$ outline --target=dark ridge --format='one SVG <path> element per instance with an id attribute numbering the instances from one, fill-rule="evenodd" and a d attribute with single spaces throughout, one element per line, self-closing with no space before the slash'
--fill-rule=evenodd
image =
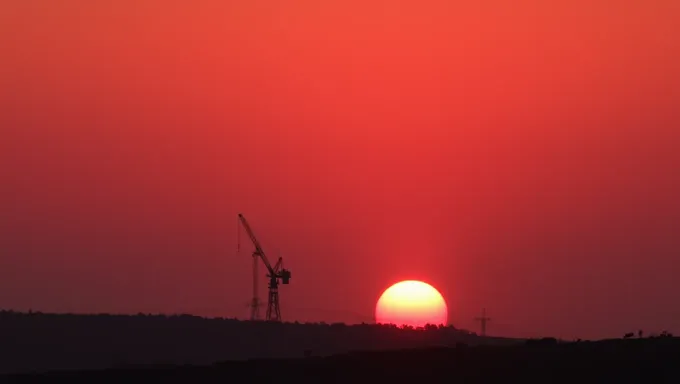
<path id="1" fill-rule="evenodd" d="M 205 318 L 189 315 L 97 315 L 25 313 L 0 311 L 0 373 L 42 372 L 56 370 L 101 369 L 132 366 L 207 365 L 218 361 L 255 359 L 279 359 L 336 355 L 358 350 L 384 350 L 438 346 L 453 346 L 463 343 L 471 346 L 489 344 L 504 345 L 523 342 L 515 339 L 480 337 L 473 333 L 450 326 L 445 327 L 429 326 L 422 329 L 398 328 L 393 326 L 369 324 L 350 325 L 342 324 L 315 324 L 257 322 L 218 318 Z"/>
<path id="2" fill-rule="evenodd" d="M 540 343 L 532 342 L 501 346 L 492 345 L 425 348 L 419 349 L 346 353 L 337 356 L 290 359 L 262 359 L 237 362 L 225 362 L 202 367 L 180 366 L 135 367 L 85 372 L 54 372 L 42 374 L 7 376 L 13 379 L 87 379 L 93 382 L 104 379 L 129 380 L 157 380 L 164 383 L 213 381 L 254 383 L 290 380 L 297 383 L 341 383 L 378 381 L 436 383 L 526 382 L 572 383 L 576 382 L 675 383 L 680 377 L 676 366 L 680 349 L 680 339 L 669 337 L 589 342 L 553 342 L 547 339 Z"/>

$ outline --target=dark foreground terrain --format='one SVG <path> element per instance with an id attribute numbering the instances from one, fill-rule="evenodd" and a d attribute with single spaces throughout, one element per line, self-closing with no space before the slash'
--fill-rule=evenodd
<path id="1" fill-rule="evenodd" d="M 374 383 L 378 382 L 443 383 L 476 383 L 487 382 L 510 383 L 534 382 L 541 383 L 629 383 L 679 383 L 680 339 L 666 337 L 653 339 L 613 340 L 594 342 L 557 343 L 553 340 L 542 340 L 514 346 L 484 346 L 472 347 L 460 345 L 454 348 L 436 348 L 413 350 L 354 353 L 330 357 L 306 358 L 282 360 L 257 360 L 221 363 L 203 367 L 154 367 L 82 372 L 63 372 L 38 375 L 7 376 L 6 379 L 33 381 L 37 379 L 68 379 L 81 378 L 91 382 L 103 380 L 144 380 L 162 383 L 238 382 L 249 383 L 272 382 L 311 383 Z"/>
<path id="2" fill-rule="evenodd" d="M 208 319 L 194 316 L 134 315 L 78 315 L 4 312 L 0 310 L 0 374 L 60 370 L 102 369 L 134 365 L 208 365 L 216 362 L 265 358 L 274 359 L 337 355 L 357 350 L 384 350 L 438 346 L 453 346 L 457 343 L 464 343 L 471 346 L 484 344 L 505 345 L 521 342 L 511 339 L 481 337 L 453 327 L 429 327 L 423 330 L 405 329 L 382 325 L 308 324 L 240 321 L 232 319 Z"/>

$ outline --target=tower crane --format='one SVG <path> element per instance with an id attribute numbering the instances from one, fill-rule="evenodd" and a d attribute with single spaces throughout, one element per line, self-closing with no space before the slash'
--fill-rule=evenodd
<path id="1" fill-rule="evenodd" d="M 272 267 L 263 249 L 243 214 L 238 213 L 238 217 L 241 224 L 247 233 L 255 248 L 252 255 L 254 259 L 253 270 L 253 277 L 254 281 L 253 292 L 253 301 L 251 304 L 252 311 L 251 318 L 256 319 L 259 312 L 259 299 L 257 293 L 257 259 L 261 259 L 267 270 L 267 276 L 269 279 L 269 290 L 266 317 L 266 321 L 281 321 L 281 316 L 278 291 L 279 282 L 288 285 L 291 277 L 291 272 L 283 267 L 283 259 L 279 257 L 277 263 Z"/>

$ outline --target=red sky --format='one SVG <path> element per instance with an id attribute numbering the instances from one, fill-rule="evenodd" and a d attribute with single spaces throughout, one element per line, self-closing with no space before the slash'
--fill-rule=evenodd
<path id="1" fill-rule="evenodd" d="M 608 337 L 639 329 L 680 332 L 680 284 L 680 154 L 680 3 L 674 0 L 466 1 L 271 0 L 174 2 L 170 1 L 0 0 L 0 307 L 24 310 L 95 312 L 191 312 L 196 314 L 247 317 L 250 292 L 250 246 L 242 236 L 244 252 L 236 254 L 236 214 L 243 211 L 273 259 L 279 250 L 294 277 L 281 293 L 284 319 L 356 322 L 371 316 L 381 291 L 400 279 L 422 279 L 439 288 L 450 306 L 449 320 L 459 327 L 478 329 L 473 320 L 485 306 L 493 319 L 488 332 L 513 336 Z"/>

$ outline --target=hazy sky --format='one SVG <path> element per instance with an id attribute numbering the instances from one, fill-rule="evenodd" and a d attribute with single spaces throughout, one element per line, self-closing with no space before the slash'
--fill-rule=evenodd
<path id="1" fill-rule="evenodd" d="M 514 336 L 606 337 L 638 329 L 680 332 L 680 153 L 680 2 L 675 0 L 341 1 L 0 0 L 0 307 L 24 310 L 95 312 L 191 312 L 196 314 L 247 317 L 251 288 L 251 246 L 242 235 L 242 252 L 237 254 L 237 212 L 245 214 L 273 260 L 280 252 L 292 274 L 291 285 L 281 288 L 283 319 L 357 322 L 371 317 L 380 292 L 400 279 L 422 279 L 439 288 L 450 306 L 449 320 L 459 327 L 479 329 L 472 319 L 485 307 L 493 319 L 488 332 Z"/>

